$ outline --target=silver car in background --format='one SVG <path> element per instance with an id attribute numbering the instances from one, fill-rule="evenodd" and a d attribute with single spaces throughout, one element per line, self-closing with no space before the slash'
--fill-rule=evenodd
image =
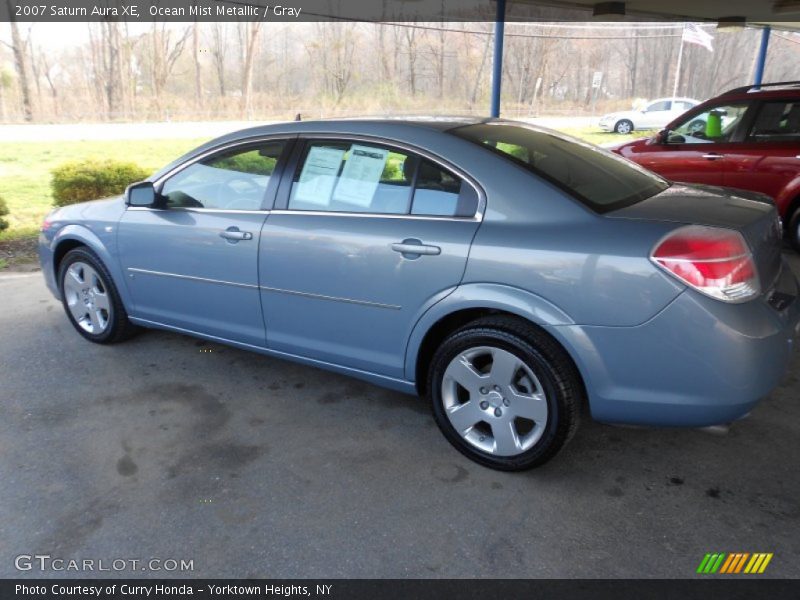
<path id="1" fill-rule="evenodd" d="M 661 129 L 688 110 L 700 104 L 699 100 L 688 98 L 677 97 L 673 98 L 661 98 L 645 103 L 639 108 L 606 114 L 599 120 L 599 127 L 604 131 L 627 134 L 637 130 L 644 130 Z"/>

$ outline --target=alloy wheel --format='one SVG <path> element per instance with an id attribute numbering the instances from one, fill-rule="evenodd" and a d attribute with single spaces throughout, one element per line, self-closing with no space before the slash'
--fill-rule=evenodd
<path id="1" fill-rule="evenodd" d="M 497 456 L 515 456 L 528 450 L 536 444 L 544 433 L 549 411 L 545 393 L 538 379 L 524 361 L 509 351 L 491 346 L 472 347 L 451 359 L 444 373 L 441 392 L 445 413 L 450 423 L 459 435 L 472 446 L 484 452 Z"/>
<path id="2" fill-rule="evenodd" d="M 64 273 L 63 290 L 68 308 L 73 318 L 80 328 L 93 335 L 98 335 L 104 332 L 109 326 L 112 311 L 108 291 L 101 277 L 93 267 L 83 261 L 76 261 L 70 265 Z"/>

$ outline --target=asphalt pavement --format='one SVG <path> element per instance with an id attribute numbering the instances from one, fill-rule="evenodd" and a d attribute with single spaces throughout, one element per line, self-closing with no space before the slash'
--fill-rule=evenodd
<path id="1" fill-rule="evenodd" d="M 800 359 L 796 354 L 783 385 L 725 436 L 694 430 L 622 428 L 585 421 L 567 449 L 543 468 L 520 474 L 497 473 L 466 460 L 444 441 L 423 401 L 326 372 L 174 334 L 148 331 L 121 345 L 103 347 L 84 341 L 73 329 L 37 273 L 0 276 L 0 577 L 82 576 L 311 577 L 690 577 L 706 552 L 771 552 L 775 555 L 763 577 L 800 577 Z M 93 571 L 16 570 L 35 554 L 68 560 L 93 560 Z M 97 571 L 100 561 L 144 561 L 117 571 Z M 170 561 L 192 561 L 192 571 L 165 571 Z"/>

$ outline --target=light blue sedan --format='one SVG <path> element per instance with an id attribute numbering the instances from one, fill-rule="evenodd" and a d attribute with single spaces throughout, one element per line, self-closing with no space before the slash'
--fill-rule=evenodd
<path id="1" fill-rule="evenodd" d="M 669 426 L 705 426 L 739 419 L 780 382 L 789 361 L 800 318 L 797 281 L 781 257 L 781 226 L 774 206 L 763 196 L 715 188 L 673 184 L 605 151 L 554 132 L 504 120 L 431 119 L 297 122 L 253 128 L 218 138 L 185 155 L 119 197 L 57 209 L 43 223 L 39 249 L 45 280 L 79 333 L 97 344 L 122 341 L 138 327 L 167 329 L 351 375 L 385 387 L 428 397 L 438 426 L 455 448 L 479 463 L 505 471 L 531 468 L 553 457 L 574 434 L 585 405 L 594 419 L 607 422 Z"/>

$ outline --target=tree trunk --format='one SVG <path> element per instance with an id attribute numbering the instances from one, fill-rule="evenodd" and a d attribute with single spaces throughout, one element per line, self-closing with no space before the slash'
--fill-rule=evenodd
<path id="1" fill-rule="evenodd" d="M 192 34 L 193 40 L 194 68 L 195 90 L 195 101 L 197 108 L 202 110 L 203 104 L 203 93 L 201 77 L 201 67 L 199 57 L 200 50 L 199 45 L 199 27 L 196 21 L 193 26 Z"/>
<path id="2" fill-rule="evenodd" d="M 492 38 L 487 35 L 485 40 L 484 49 L 480 66 L 476 75 L 475 76 L 474 84 L 470 100 L 470 105 L 472 106 L 477 102 L 477 98 L 482 77 L 488 55 L 490 45 Z"/>
<path id="3" fill-rule="evenodd" d="M 9 14 L 12 37 L 12 50 L 14 58 L 15 67 L 19 80 L 22 99 L 24 119 L 30 123 L 33 119 L 33 111 L 27 66 L 27 57 L 25 45 L 20 36 L 17 23 L 13 17 L 14 13 L 11 5 L 10 0 L 6 0 L 7 9 Z"/>
<path id="4" fill-rule="evenodd" d="M 262 21 L 248 23 L 247 34 L 245 41 L 245 51 L 243 71 L 242 92 L 242 102 L 241 106 L 242 116 L 247 119 L 250 117 L 251 105 L 251 93 L 252 81 L 253 61 L 259 33 Z"/>

